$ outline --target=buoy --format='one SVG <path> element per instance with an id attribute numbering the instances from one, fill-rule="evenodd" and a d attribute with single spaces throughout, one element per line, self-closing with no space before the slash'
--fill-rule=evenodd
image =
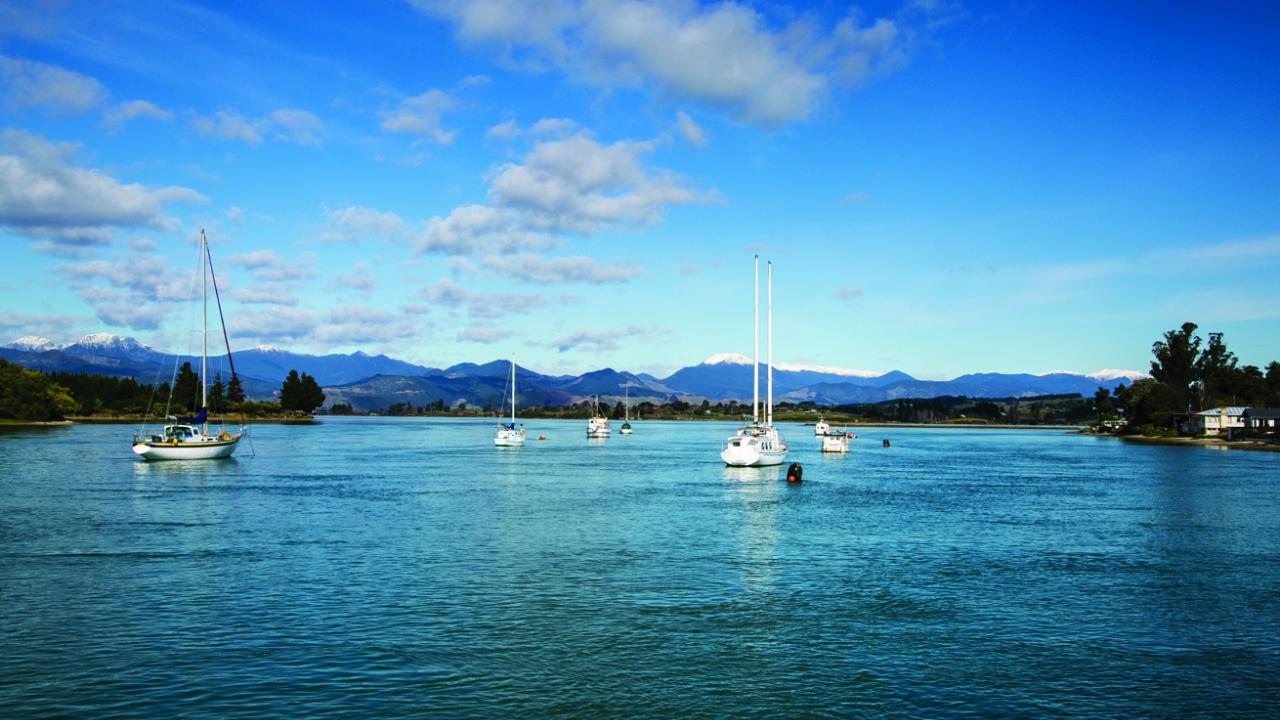
<path id="1" fill-rule="evenodd" d="M 890 447 L 890 442 L 888 439 L 884 439 L 882 443 L 882 447 L 886 448 Z"/>
<path id="2" fill-rule="evenodd" d="M 539 441 L 545 440 L 545 435 L 540 434 L 538 438 Z"/>
<path id="3" fill-rule="evenodd" d="M 792 463 L 787 470 L 787 483 L 799 483 L 802 481 L 803 469 L 800 463 Z"/>

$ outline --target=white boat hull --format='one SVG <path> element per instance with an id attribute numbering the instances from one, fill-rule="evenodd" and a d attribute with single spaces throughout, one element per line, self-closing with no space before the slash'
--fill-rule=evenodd
<path id="1" fill-rule="evenodd" d="M 227 440 L 217 440 L 188 443 L 178 443 L 138 442 L 133 445 L 132 450 L 143 459 L 149 461 L 190 460 L 203 460 L 227 458 L 235 452 L 242 436 L 237 435 Z"/>
<path id="2" fill-rule="evenodd" d="M 822 442 L 821 451 L 825 453 L 848 453 L 848 436 L 844 433 L 827 434 L 822 437 Z"/>
<path id="3" fill-rule="evenodd" d="M 518 431 L 513 431 L 505 429 L 501 429 L 495 434 L 494 441 L 494 445 L 498 447 L 518 447 L 525 445 L 525 433 L 523 429 Z"/>
<path id="4" fill-rule="evenodd" d="M 740 434 L 729 439 L 721 453 L 722 460 L 726 465 L 736 467 L 763 467 L 781 465 L 785 460 L 788 449 L 786 444 L 777 439 L 770 439 L 766 442 L 761 437 L 748 434 Z M 776 436 L 776 432 L 770 432 Z"/>

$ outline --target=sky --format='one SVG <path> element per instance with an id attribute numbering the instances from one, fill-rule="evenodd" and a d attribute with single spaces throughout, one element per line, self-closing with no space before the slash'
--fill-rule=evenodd
<path id="1" fill-rule="evenodd" d="M 0 343 L 27 334 L 66 342 L 88 332 L 112 332 L 176 352 L 194 349 L 198 327 L 192 297 L 199 232 L 208 236 L 233 348 L 266 345 L 310 353 L 365 351 L 439 367 L 509 357 L 543 373 L 574 373 L 607 367 L 664 374 L 719 353 L 751 354 L 752 256 L 772 261 L 776 360 L 945 379 L 966 373 L 1148 369 L 1151 343 L 1188 320 L 1221 333 L 1243 363 L 1262 365 L 1280 356 L 1280 4 L 911 1 L 838 4 L 464 0 L 355 3 L 0 2 L 0 331 Z"/>

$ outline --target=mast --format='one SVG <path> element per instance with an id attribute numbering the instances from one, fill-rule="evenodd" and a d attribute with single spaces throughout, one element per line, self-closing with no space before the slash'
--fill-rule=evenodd
<path id="1" fill-rule="evenodd" d="M 200 245 L 201 257 L 202 293 L 202 338 L 201 381 L 201 408 L 205 408 L 207 414 L 207 291 L 208 287 L 206 265 L 208 256 L 207 245 L 204 229 L 202 227 Z M 203 426 L 205 432 L 207 433 L 207 419 Z"/>
<path id="2" fill-rule="evenodd" d="M 512 412 L 511 421 L 513 431 L 515 424 L 515 413 L 516 391 L 515 385 L 516 379 L 516 366 L 514 360 L 514 354 L 512 357 L 512 366 L 511 370 L 512 374 L 511 380 L 512 390 L 511 400 Z"/>
<path id="3" fill-rule="evenodd" d="M 624 386 L 624 422 L 629 421 L 629 383 Z"/>
<path id="4" fill-rule="evenodd" d="M 754 258 L 754 304 L 753 327 L 753 407 L 752 420 L 753 424 L 759 423 L 759 370 L 758 366 L 759 346 L 759 299 L 758 276 L 758 253 Z"/>
<path id="5" fill-rule="evenodd" d="M 772 377 L 773 373 L 772 338 L 772 264 L 770 260 L 767 264 L 767 343 L 768 347 L 767 384 L 767 406 L 766 425 L 772 427 L 773 413 L 773 405 L 772 401 L 773 389 Z"/>

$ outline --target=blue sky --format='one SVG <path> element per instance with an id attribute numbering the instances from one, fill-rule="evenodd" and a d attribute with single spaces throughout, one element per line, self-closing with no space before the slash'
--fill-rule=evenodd
<path id="1" fill-rule="evenodd" d="M 422 2 L 315 3 L 0 3 L 0 245 L 7 271 L 0 280 L 0 334 L 70 338 L 106 330 L 179 351 L 193 347 L 188 299 L 197 231 L 206 227 L 220 274 L 234 346 L 266 344 L 307 352 L 366 350 L 439 366 L 511 355 L 542 372 L 575 372 L 609 366 L 661 374 L 721 352 L 750 353 L 751 256 L 775 262 L 776 359 L 938 378 L 979 371 L 1033 372 L 1147 367 L 1151 342 L 1186 320 L 1222 333 L 1244 363 L 1280 360 L 1280 43 L 1280 5 L 1251 4 L 886 2 L 812 5 L 669 2 Z"/>

